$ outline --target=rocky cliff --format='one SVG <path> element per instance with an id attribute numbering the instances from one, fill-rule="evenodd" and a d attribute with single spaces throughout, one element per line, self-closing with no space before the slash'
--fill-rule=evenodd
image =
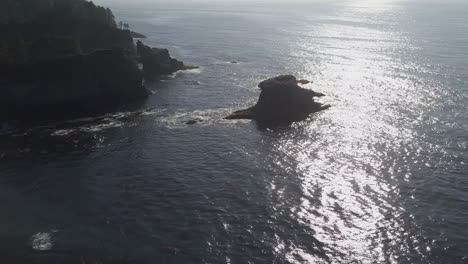
<path id="1" fill-rule="evenodd" d="M 84 0 L 9 0 L 0 2 L 0 29 L 1 33 L 0 38 L 0 120 L 11 119 L 24 119 L 33 120 L 48 119 L 57 117 L 64 118 L 106 111 L 113 107 L 131 102 L 145 97 L 149 94 L 143 86 L 143 77 L 154 78 L 162 74 L 169 74 L 184 68 L 183 63 L 170 57 L 169 52 L 164 49 L 150 48 L 139 41 L 138 52 L 133 40 L 133 35 L 140 38 L 144 35 L 131 32 L 127 26 L 125 30 L 117 26 L 111 11 Z M 143 72 L 137 67 L 140 61 L 143 65 Z"/>
<path id="2" fill-rule="evenodd" d="M 137 54 L 143 66 L 143 71 L 145 75 L 149 77 L 164 74 L 170 74 L 177 71 L 184 69 L 184 63 L 172 58 L 169 53 L 167 49 L 154 48 L 144 45 L 141 41 L 137 41 Z"/>
<path id="3" fill-rule="evenodd" d="M 79 116 L 108 110 L 119 105 L 144 98 L 149 94 L 142 84 L 143 74 L 139 69 L 132 55 L 122 49 L 96 51 L 86 55 L 77 55 L 64 57 L 57 59 L 11 65 L 12 64 L 0 64 L 0 119 L 41 120 Z"/>

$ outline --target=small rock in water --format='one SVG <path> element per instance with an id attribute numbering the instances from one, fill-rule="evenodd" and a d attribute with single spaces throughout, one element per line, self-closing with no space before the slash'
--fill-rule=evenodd
<path id="1" fill-rule="evenodd" d="M 183 70 L 187 70 L 200 69 L 198 68 L 200 67 L 196 66 L 183 65 L 182 71 Z"/>
<path id="2" fill-rule="evenodd" d="M 197 124 L 195 123 L 203 122 L 204 120 L 200 118 L 195 118 L 197 119 L 193 119 L 185 122 L 185 124 L 190 125 Z"/>
<path id="3" fill-rule="evenodd" d="M 311 81 L 303 79 L 297 81 L 299 85 L 300 84 L 305 85 L 311 83 Z"/>

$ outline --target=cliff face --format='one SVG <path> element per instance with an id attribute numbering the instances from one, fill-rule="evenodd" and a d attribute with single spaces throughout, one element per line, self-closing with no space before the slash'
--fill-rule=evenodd
<path id="1" fill-rule="evenodd" d="M 98 51 L 85 55 L 78 55 L 65 57 L 58 59 L 12 65 L 0 65 L 0 115 L 0 119 L 40 120 L 77 116 L 103 111 L 127 102 L 145 98 L 148 94 L 147 90 L 142 86 L 143 75 L 130 55 L 122 49 Z"/>
<path id="2" fill-rule="evenodd" d="M 131 32 L 126 24 L 126 31 L 117 26 L 111 11 L 84 0 L 5 0 L 0 2 L 0 76 L 0 120 L 13 119 L 41 120 L 86 115 L 106 111 L 114 107 L 147 97 L 148 93 L 143 86 L 143 77 L 145 72 L 147 79 L 162 74 L 170 74 L 183 68 L 183 63 L 171 58 L 167 50 L 151 48 L 139 42 L 140 57 L 138 56 Z M 137 59 L 144 65 L 144 73 L 139 69 Z"/>
<path id="3" fill-rule="evenodd" d="M 166 74 L 170 74 L 177 71 L 184 69 L 184 63 L 175 59 L 171 58 L 168 50 L 166 49 L 152 48 L 143 44 L 140 40 L 137 43 L 137 54 L 143 66 L 143 71 L 145 75 L 149 77 L 157 75 Z"/>

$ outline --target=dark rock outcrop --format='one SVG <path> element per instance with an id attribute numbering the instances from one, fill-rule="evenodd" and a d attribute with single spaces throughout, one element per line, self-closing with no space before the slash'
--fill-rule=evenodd
<path id="1" fill-rule="evenodd" d="M 146 77 L 150 77 L 159 75 L 170 74 L 180 70 L 184 70 L 185 66 L 183 62 L 177 60 L 172 58 L 169 53 L 170 52 L 166 49 L 152 48 L 143 44 L 140 40 L 137 43 L 137 54 L 143 66 L 143 71 Z"/>
<path id="2" fill-rule="evenodd" d="M 305 85 L 311 83 L 311 81 L 303 79 L 299 80 L 296 82 L 299 84 Z"/>
<path id="3" fill-rule="evenodd" d="M 112 49 L 114 50 L 96 51 L 86 55 L 77 55 L 48 60 L 18 64 L 0 64 L 0 119 L 5 120 L 17 119 L 24 120 L 38 120 L 73 117 L 106 111 L 114 107 L 146 97 L 149 93 L 142 85 L 143 75 L 132 55 L 122 49 Z"/>
<path id="4" fill-rule="evenodd" d="M 132 38 L 139 39 L 145 39 L 148 38 L 144 35 L 140 33 L 132 31 L 130 31 L 130 36 L 131 34 Z"/>
<path id="5" fill-rule="evenodd" d="M 150 79 L 163 74 L 169 74 L 179 70 L 192 69 L 181 62 L 170 57 L 169 52 L 165 49 L 151 48 L 138 41 L 138 52 L 133 39 L 146 37 L 130 30 L 128 25 L 118 27 L 111 10 L 98 6 L 87 0 L 54 0 L 48 1 L 24 0 L 14 1 L 0 1 L 0 76 L 0 120 L 11 119 L 29 119 L 33 120 L 70 117 L 96 114 L 111 108 L 129 104 L 137 99 L 146 97 L 149 93 L 143 86 L 143 77 Z M 143 65 L 143 71 L 139 70 L 138 59 Z"/>
<path id="6" fill-rule="evenodd" d="M 195 66 L 185 65 L 185 63 L 182 69 L 183 70 L 191 70 L 198 69 L 201 67 Z"/>
<path id="7" fill-rule="evenodd" d="M 329 107 L 314 101 L 314 97 L 324 96 L 320 93 L 300 87 L 296 78 L 290 75 L 283 75 L 263 81 L 258 85 L 261 90 L 259 99 L 256 105 L 248 109 L 237 111 L 225 119 L 254 119 L 261 122 L 270 123 L 284 123 L 303 120 L 307 118 L 312 113 L 326 109 Z"/>

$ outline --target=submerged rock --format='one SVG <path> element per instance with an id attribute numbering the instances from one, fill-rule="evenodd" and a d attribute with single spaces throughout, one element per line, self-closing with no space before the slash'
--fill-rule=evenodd
<path id="1" fill-rule="evenodd" d="M 191 70 L 198 69 L 201 67 L 195 66 L 183 65 L 182 69 L 180 70 Z"/>
<path id="2" fill-rule="evenodd" d="M 191 125 L 199 123 L 204 121 L 203 119 L 199 118 L 194 118 L 196 119 L 189 120 L 184 123 L 187 125 Z"/>
<path id="3" fill-rule="evenodd" d="M 148 91 L 143 85 L 143 75 L 132 55 L 121 49 L 98 51 L 89 54 L 70 56 L 55 59 L 19 64 L 0 64 L 0 120 L 41 120 L 81 116 L 106 111 L 117 106 L 141 99 L 149 95 Z"/>
<path id="4" fill-rule="evenodd" d="M 261 90 L 259 99 L 256 105 L 248 109 L 236 111 L 225 119 L 254 119 L 261 122 L 276 123 L 290 122 L 304 120 L 312 113 L 320 111 L 329 107 L 314 101 L 314 97 L 324 96 L 320 93 L 300 87 L 296 78 L 290 75 L 282 75 L 262 82 L 258 85 Z"/>

